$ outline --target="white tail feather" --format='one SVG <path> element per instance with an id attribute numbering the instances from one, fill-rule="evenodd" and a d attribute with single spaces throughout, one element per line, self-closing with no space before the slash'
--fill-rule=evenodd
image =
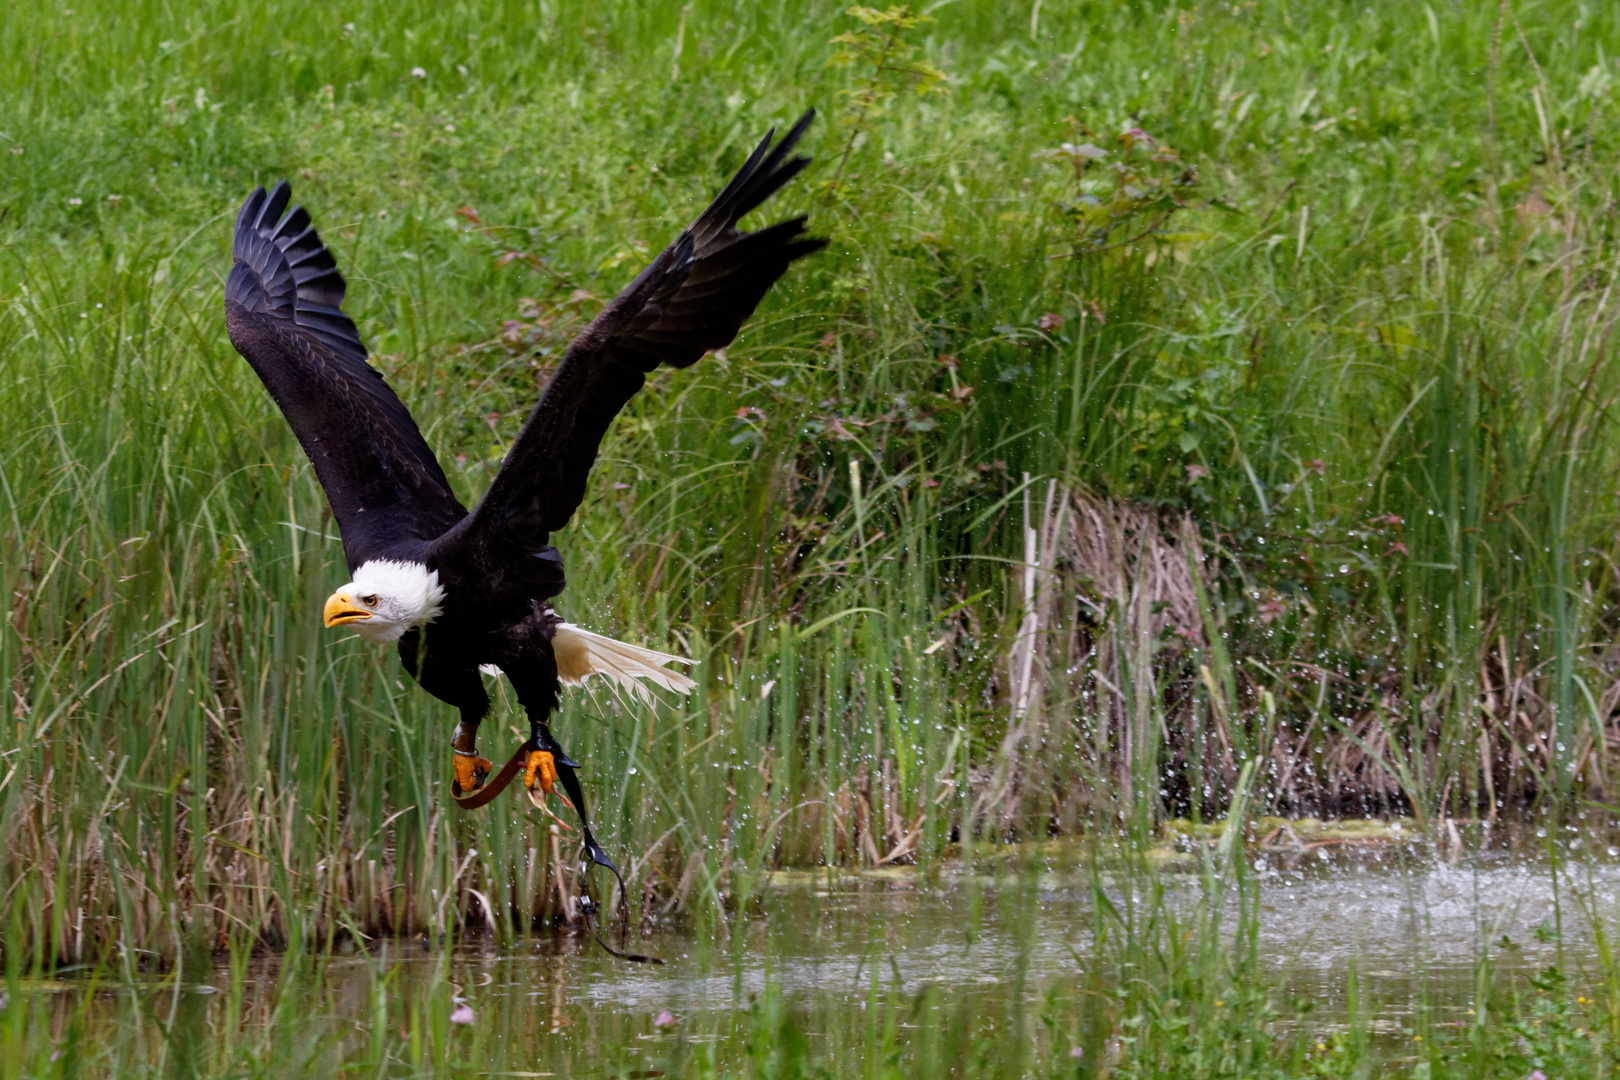
<path id="1" fill-rule="evenodd" d="M 697 685 L 686 674 L 663 667 L 669 663 L 693 664 L 693 660 L 624 643 L 563 623 L 557 627 L 552 643 L 560 682 L 567 687 L 582 686 L 590 675 L 600 675 L 613 684 L 615 690 L 627 691 L 644 702 L 652 700 L 647 683 L 682 694 L 688 693 Z"/>

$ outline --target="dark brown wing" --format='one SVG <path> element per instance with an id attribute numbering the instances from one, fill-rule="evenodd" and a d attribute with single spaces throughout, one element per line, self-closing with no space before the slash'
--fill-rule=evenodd
<path id="1" fill-rule="evenodd" d="M 224 289 L 227 326 L 232 343 L 260 376 L 312 462 L 338 522 L 351 571 L 369 558 L 410 555 L 467 516 L 405 406 L 367 360 L 354 323 L 340 310 L 347 286 L 301 205 L 282 217 L 292 192 L 285 180 L 267 194 L 262 187 L 251 193 L 237 220 L 233 242 L 234 265 Z"/>
<path id="2" fill-rule="evenodd" d="M 626 287 L 572 343 L 491 486 L 470 517 L 434 547 L 444 557 L 460 552 L 477 554 L 485 565 L 504 563 L 543 551 L 550 534 L 565 525 L 584 497 L 588 476 L 608 425 L 661 363 L 683 368 L 730 342 L 771 286 L 795 260 L 825 247 L 826 240 L 802 237 L 805 217 L 780 222 L 752 233 L 739 230 L 736 222 L 798 174 L 810 159 L 787 156 L 814 118 L 813 109 L 772 149 L 773 129 L 702 215 Z"/>

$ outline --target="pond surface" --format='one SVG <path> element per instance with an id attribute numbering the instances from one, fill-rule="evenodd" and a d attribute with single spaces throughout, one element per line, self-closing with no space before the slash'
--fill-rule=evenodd
<path id="1" fill-rule="evenodd" d="M 1114 870 L 1095 876 L 1073 860 L 1043 859 L 1012 873 L 1008 858 L 946 867 L 930 879 L 908 869 L 859 874 L 781 873 L 761 882 L 743 918 L 710 936 L 688 928 L 655 931 L 630 947 L 665 957 L 662 968 L 616 961 L 582 936 L 559 934 L 503 945 L 473 943 L 442 951 L 418 942 L 376 942 L 373 953 L 290 963 L 259 958 L 132 986 L 64 981 L 15 985 L 4 1019 L 25 1016 L 39 1055 L 83 1038 L 106 1068 L 180 1075 L 236 1071 L 244 1053 L 275 1074 L 327 1075 L 346 1064 L 404 1076 L 411 1061 L 470 1075 L 655 1075 L 651 1062 L 674 1051 L 712 1054 L 718 1065 L 747 1050 L 735 1037 L 740 1017 L 762 1009 L 793 1018 L 815 1054 L 852 1063 L 875 1051 L 887 1023 L 896 1055 L 916 1066 L 909 1033 L 929 1032 L 936 1052 L 948 1039 L 1035 1039 L 1038 1014 L 1063 1001 L 1058 1024 L 1083 1025 L 1085 968 L 1107 981 L 1107 952 L 1094 948 L 1094 881 L 1121 912 L 1144 911 L 1150 890 L 1131 890 Z M 1258 859 L 1252 874 L 1259 958 L 1280 998 L 1314 1001 L 1308 1023 L 1326 1028 L 1345 1022 L 1350 979 L 1357 979 L 1372 1031 L 1395 1032 L 1421 1001 L 1441 1010 L 1467 1008 L 1483 948 L 1501 979 L 1560 963 L 1578 986 L 1592 959 L 1592 912 L 1606 928 L 1620 909 L 1620 866 L 1600 855 L 1553 872 L 1546 862 L 1485 853 L 1447 864 L 1410 848 L 1332 858 Z M 1163 909 L 1192 922 L 1204 900 L 1198 872 L 1171 868 L 1163 872 Z M 1227 925 L 1238 919 L 1237 901 L 1228 894 Z"/>

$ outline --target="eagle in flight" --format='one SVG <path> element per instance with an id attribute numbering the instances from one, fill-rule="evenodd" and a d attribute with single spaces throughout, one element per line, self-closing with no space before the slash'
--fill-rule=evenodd
<path id="1" fill-rule="evenodd" d="M 591 835 L 574 767 L 547 726 L 562 688 L 596 674 L 645 695 L 644 682 L 684 693 L 695 684 L 666 665 L 682 658 L 607 639 L 562 621 L 550 603 L 565 587 L 563 564 L 550 539 L 577 511 L 607 426 L 661 363 L 683 369 L 730 342 L 789 264 L 826 246 L 823 239 L 805 237 L 803 215 L 748 233 L 736 223 L 800 173 L 810 159 L 789 154 L 814 118 L 812 109 L 773 148 L 771 130 L 713 202 L 573 340 L 485 494 L 469 514 L 404 405 L 368 360 L 355 325 L 341 309 L 346 283 L 301 205 L 283 216 L 292 192 L 286 182 L 251 193 L 237 220 L 224 304 L 230 341 L 261 378 L 309 457 L 338 524 L 351 579 L 324 604 L 324 626 L 351 628 L 372 642 L 395 643 L 404 667 L 422 688 L 460 711 L 454 742 L 452 793 L 464 807 L 482 806 L 518 773 L 537 802 L 560 779 L 580 819 L 589 860 L 613 866 Z M 493 781 L 491 763 L 476 752 L 477 731 L 490 705 L 479 671 L 492 665 L 507 675 L 530 722 L 530 736 Z"/>

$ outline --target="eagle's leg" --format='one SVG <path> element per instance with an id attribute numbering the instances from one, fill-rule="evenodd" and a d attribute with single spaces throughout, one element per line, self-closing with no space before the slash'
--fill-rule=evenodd
<path id="1" fill-rule="evenodd" d="M 464 796 L 482 787 L 493 768 L 492 762 L 478 753 L 476 746 L 477 729 L 483 717 L 478 717 L 469 721 L 467 712 L 463 710 L 463 718 L 456 728 L 452 741 L 454 779 L 452 783 L 452 790 L 457 797 Z"/>
<path id="2" fill-rule="evenodd" d="M 520 704 L 530 718 L 530 738 L 524 745 L 527 754 L 523 772 L 523 784 L 532 794 L 537 789 L 549 796 L 558 778 L 557 759 L 567 760 L 544 722 L 558 708 L 559 700 L 554 658 L 548 647 L 530 656 L 527 665 L 509 665 L 508 673 Z"/>
<path id="3" fill-rule="evenodd" d="M 398 652 L 405 668 L 427 692 L 460 710 L 461 720 L 452 738 L 453 770 L 452 793 L 460 798 L 480 788 L 492 771 L 492 762 L 477 753 L 476 741 L 478 728 L 490 708 L 490 701 L 477 667 L 451 666 L 442 660 L 435 662 L 429 650 L 422 648 L 422 632 L 413 628 L 398 643 Z"/>
<path id="4" fill-rule="evenodd" d="M 558 779 L 557 763 L 559 758 L 569 766 L 578 765 L 566 757 L 545 723 L 531 720 L 531 736 L 526 746 L 528 751 L 523 777 L 524 786 L 532 791 L 538 787 L 547 796 L 551 793 Z"/>

